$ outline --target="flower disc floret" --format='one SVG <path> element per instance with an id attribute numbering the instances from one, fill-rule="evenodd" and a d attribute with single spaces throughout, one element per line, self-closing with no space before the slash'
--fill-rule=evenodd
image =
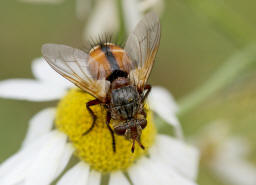
<path id="1" fill-rule="evenodd" d="M 88 111 L 86 107 L 86 103 L 96 98 L 78 89 L 72 89 L 67 94 L 60 102 L 57 109 L 56 122 L 56 127 L 67 135 L 72 143 L 76 150 L 76 154 L 79 158 L 87 163 L 94 169 L 101 172 L 109 172 L 117 170 L 125 170 L 137 160 L 141 156 L 147 154 L 147 151 L 153 143 L 156 135 L 156 130 L 152 120 L 152 112 L 146 108 L 147 116 L 147 127 L 142 132 L 141 141 L 145 147 L 145 150 L 141 149 L 136 142 L 134 154 L 131 150 L 132 143 L 123 136 L 119 136 L 115 134 L 116 148 L 116 152 L 113 152 L 112 143 L 112 138 L 106 124 L 106 111 L 103 105 L 96 105 L 91 107 L 97 117 L 96 124 L 92 131 L 85 135 L 83 135 L 90 127 L 93 121 L 91 114 Z"/>

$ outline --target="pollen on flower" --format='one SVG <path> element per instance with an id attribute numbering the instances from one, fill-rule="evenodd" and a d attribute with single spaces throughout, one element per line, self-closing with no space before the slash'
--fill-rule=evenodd
<path id="1" fill-rule="evenodd" d="M 145 147 L 145 150 L 141 149 L 136 142 L 134 153 L 131 153 L 131 148 L 132 144 L 131 141 L 125 139 L 124 136 L 119 136 L 115 135 L 116 143 L 116 151 L 114 154 L 112 147 L 112 138 L 106 124 L 106 109 L 101 105 L 92 106 L 92 109 L 97 116 L 96 124 L 92 131 L 83 136 L 83 133 L 89 129 L 93 120 L 85 105 L 89 101 L 95 99 L 94 97 L 78 89 L 72 89 L 67 94 L 60 102 L 57 109 L 56 122 L 56 127 L 68 135 L 69 139 L 73 144 L 76 150 L 76 154 L 79 158 L 87 163 L 94 169 L 101 172 L 109 172 L 117 170 L 125 170 L 131 165 L 141 156 L 147 154 L 147 151 L 153 143 L 156 135 L 156 130 L 152 121 L 152 115 L 151 111 L 147 110 L 147 127 L 142 132 L 141 141 Z"/>

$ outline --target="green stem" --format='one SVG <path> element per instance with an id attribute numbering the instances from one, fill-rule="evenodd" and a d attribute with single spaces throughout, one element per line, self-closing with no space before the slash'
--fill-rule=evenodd
<path id="1" fill-rule="evenodd" d="M 234 55 L 226 62 L 223 65 L 209 80 L 205 82 L 205 84 L 179 101 L 180 108 L 179 115 L 182 115 L 189 111 L 201 103 L 207 98 L 215 93 L 230 83 L 236 78 L 240 76 L 244 70 L 249 68 L 248 67 L 254 62 L 256 62 L 256 45 L 252 45 L 239 52 Z"/>
<path id="2" fill-rule="evenodd" d="M 118 7 L 119 17 L 119 21 L 120 27 L 119 32 L 117 36 L 117 42 L 123 42 L 123 41 L 126 36 L 126 32 L 124 19 L 123 8 L 122 4 L 122 0 L 116 0 Z"/>

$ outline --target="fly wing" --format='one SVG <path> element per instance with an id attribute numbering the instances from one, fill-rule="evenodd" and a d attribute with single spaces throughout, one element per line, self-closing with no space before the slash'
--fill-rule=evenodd
<path id="1" fill-rule="evenodd" d="M 151 71 L 155 58 L 157 52 L 159 47 L 160 39 L 160 23 L 158 18 L 155 14 L 151 12 L 146 15 L 137 25 L 135 29 L 129 36 L 124 49 L 126 54 L 123 58 L 123 63 L 129 65 L 129 77 L 133 83 L 141 91 L 142 91 L 147 81 Z"/>
<path id="2" fill-rule="evenodd" d="M 103 78 L 105 73 L 101 66 L 97 65 L 94 69 L 103 74 L 98 75 L 102 77 L 97 79 L 92 76 L 93 71 L 89 69 L 89 61 L 92 62 L 93 60 L 89 55 L 82 51 L 68 46 L 55 44 L 44 44 L 42 47 L 42 54 L 45 59 L 52 68 L 57 72 L 70 81 L 83 90 L 89 93 L 98 99 L 104 102 L 107 93 L 110 85 L 110 83 Z"/>

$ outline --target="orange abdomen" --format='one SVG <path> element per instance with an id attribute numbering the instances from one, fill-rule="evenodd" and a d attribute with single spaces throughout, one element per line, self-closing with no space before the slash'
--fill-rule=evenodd
<path id="1" fill-rule="evenodd" d="M 98 79 L 106 78 L 110 75 L 111 75 L 113 71 L 118 70 L 124 71 L 128 73 L 129 73 L 127 66 L 128 65 L 125 65 L 123 61 L 123 57 L 125 53 L 124 49 L 111 43 L 104 43 L 106 44 L 99 45 L 95 47 L 90 51 L 89 56 L 90 54 L 89 64 L 89 68 L 93 77 L 93 78 Z"/>

